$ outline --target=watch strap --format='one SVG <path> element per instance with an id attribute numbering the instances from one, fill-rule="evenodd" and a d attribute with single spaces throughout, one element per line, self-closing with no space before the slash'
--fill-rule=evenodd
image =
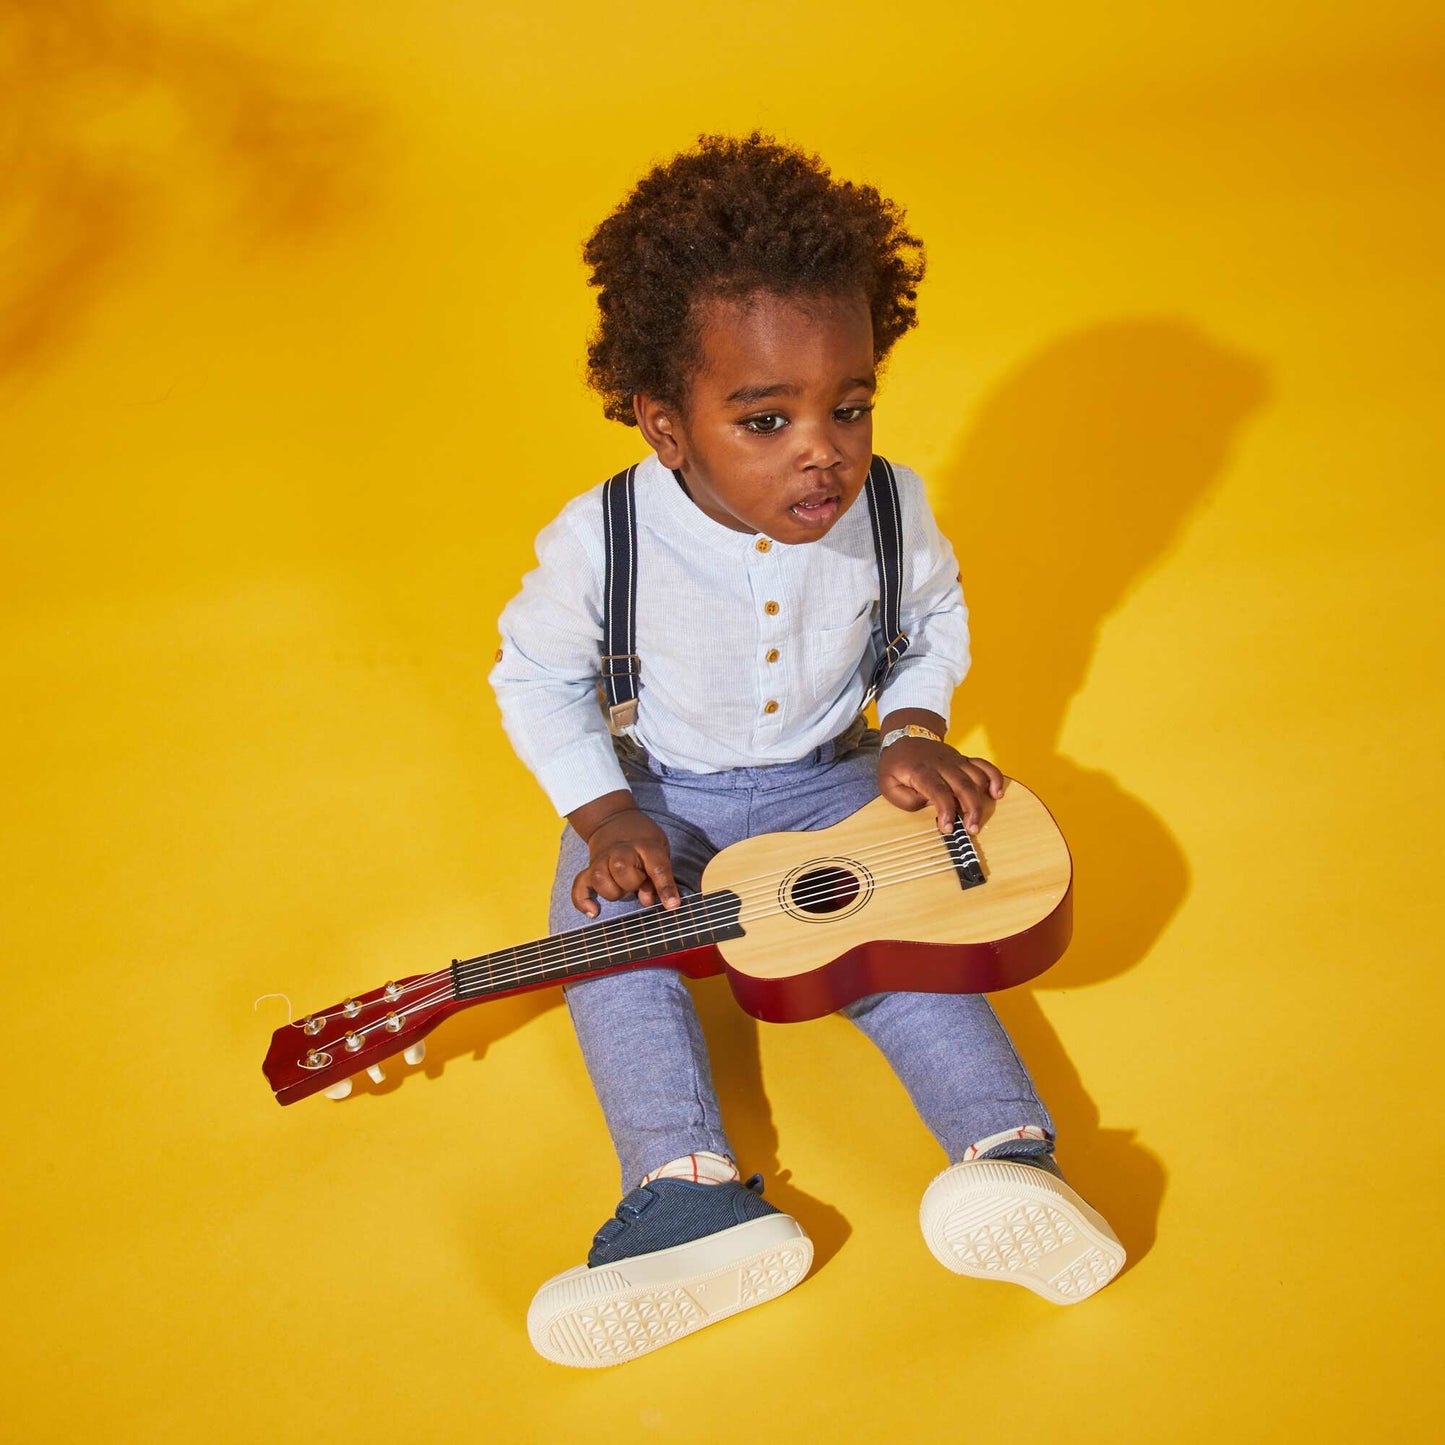
<path id="1" fill-rule="evenodd" d="M 908 737 L 920 737 L 943 743 L 944 738 L 937 733 L 927 728 L 917 725 L 907 725 L 892 730 L 885 734 L 881 740 L 879 747 L 880 752 L 895 742 Z"/>

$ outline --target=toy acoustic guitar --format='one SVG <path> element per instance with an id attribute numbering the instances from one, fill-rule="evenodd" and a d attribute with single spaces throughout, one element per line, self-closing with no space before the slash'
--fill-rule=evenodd
<path id="1" fill-rule="evenodd" d="M 277 1098 L 284 1105 L 320 1091 L 344 1098 L 352 1075 L 364 1069 L 380 1082 L 382 1060 L 401 1051 L 411 1064 L 422 1061 L 424 1036 L 447 1017 L 474 1004 L 556 984 L 643 966 L 667 965 L 695 978 L 724 972 L 741 1007 L 762 1021 L 789 1022 L 818 1018 L 870 993 L 893 990 L 969 993 L 1003 989 L 1038 975 L 1062 955 L 1071 934 L 1071 862 L 1066 844 L 1043 803 L 1019 782 L 1011 780 L 978 834 L 939 834 L 931 811 L 906 815 L 882 797 L 826 830 L 764 834 L 725 848 L 706 866 L 701 890 L 670 911 L 660 905 L 497 952 L 452 962 L 449 968 L 392 982 L 276 1030 L 262 1068 Z"/>

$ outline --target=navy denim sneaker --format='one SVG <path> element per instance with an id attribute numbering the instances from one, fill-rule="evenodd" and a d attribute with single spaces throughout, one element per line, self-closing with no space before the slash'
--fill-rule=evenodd
<path id="1" fill-rule="evenodd" d="M 528 1334 L 538 1354 L 557 1363 L 586 1368 L 624 1363 L 696 1330 L 780 1295 L 802 1280 L 812 1261 L 813 1245 L 796 1221 L 763 1200 L 761 1175 L 745 1183 L 705 1184 L 665 1177 L 628 1193 L 596 1235 L 586 1263 L 550 1279 L 535 1295 L 528 1313 Z"/>
<path id="2" fill-rule="evenodd" d="M 928 1248 L 947 1269 L 969 1276 L 1018 1283 L 1056 1304 L 1074 1304 L 1105 1287 L 1123 1267 L 1126 1251 L 1105 1220 L 1068 1185 L 1049 1151 L 1015 1158 L 986 1156 L 951 1166 L 931 1181 L 920 1206 L 920 1223 Z"/>
<path id="3" fill-rule="evenodd" d="M 1062 1172 L 1054 1158 L 1051 1144 L 1042 1140 L 1023 1139 L 1005 1141 L 977 1157 L 984 1160 L 1002 1159 L 1044 1170 L 1062 1181 Z"/>

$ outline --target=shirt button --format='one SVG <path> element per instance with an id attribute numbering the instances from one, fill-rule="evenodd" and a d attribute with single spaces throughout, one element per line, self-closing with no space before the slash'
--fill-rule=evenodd
<path id="1" fill-rule="evenodd" d="M 774 616 L 778 614 L 780 610 L 779 603 L 773 600 L 769 600 L 764 607 L 765 613 L 770 616 Z"/>
<path id="2" fill-rule="evenodd" d="M 770 540 L 764 537 L 760 537 L 755 544 L 756 550 L 760 553 L 765 553 L 769 551 L 772 544 Z"/>
<path id="3" fill-rule="evenodd" d="M 769 650 L 766 655 L 765 660 L 769 663 L 775 663 L 779 660 L 780 654 L 779 650 L 775 648 Z"/>
<path id="4" fill-rule="evenodd" d="M 779 708 L 779 703 L 775 700 L 769 700 L 764 706 L 763 711 L 767 714 L 771 715 L 777 712 Z"/>

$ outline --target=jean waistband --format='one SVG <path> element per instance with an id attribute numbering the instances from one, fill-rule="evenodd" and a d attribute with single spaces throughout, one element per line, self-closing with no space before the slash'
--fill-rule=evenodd
<path id="1" fill-rule="evenodd" d="M 639 742 L 629 737 L 613 737 L 614 747 L 621 761 L 646 770 L 657 776 L 720 790 L 743 789 L 768 789 L 786 786 L 800 776 L 855 751 L 862 745 L 870 730 L 865 716 L 860 714 L 845 730 L 798 759 L 777 763 L 707 772 L 696 772 L 664 764 L 647 752 Z"/>

